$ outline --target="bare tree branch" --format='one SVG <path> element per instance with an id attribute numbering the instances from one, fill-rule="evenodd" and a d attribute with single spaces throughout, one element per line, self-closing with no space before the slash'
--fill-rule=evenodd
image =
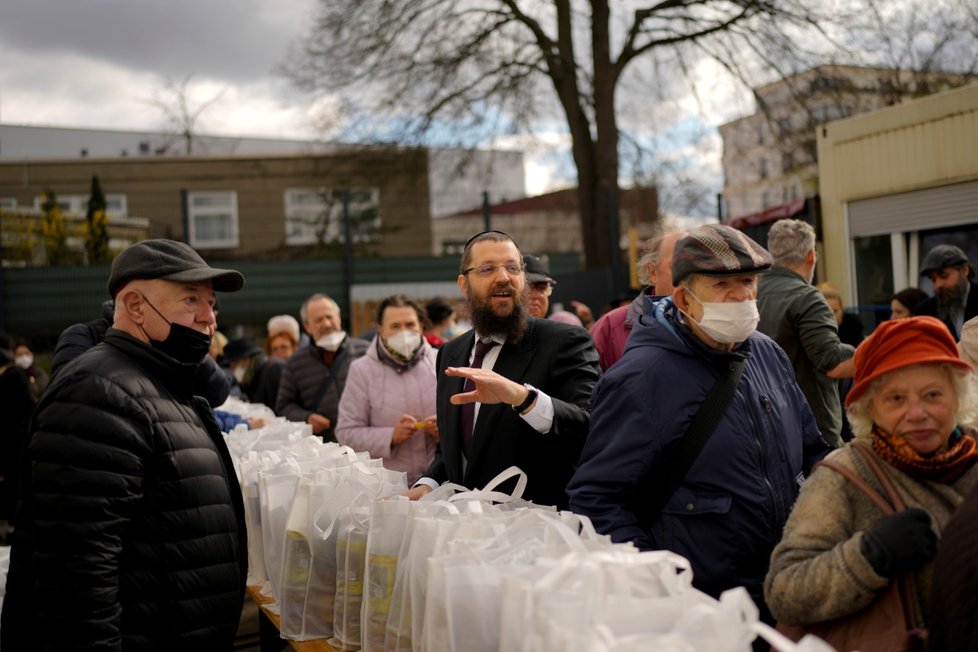
<path id="1" fill-rule="evenodd" d="M 679 75 L 692 79 L 703 57 L 711 58 L 747 87 L 832 61 L 880 65 L 883 51 L 902 69 L 943 67 L 956 58 L 974 71 L 973 45 L 978 39 L 972 0 L 535 0 L 319 0 L 316 20 L 282 68 L 300 89 L 338 97 L 348 134 L 376 141 L 453 143 L 474 148 L 501 133 L 532 133 L 540 121 L 562 121 L 571 137 L 571 152 L 576 169 L 587 266 L 607 265 L 618 252 L 608 243 L 609 195 L 618 191 L 620 145 L 629 154 L 629 165 L 651 161 L 632 146 L 647 140 L 621 131 L 617 93 L 626 87 L 638 61 L 654 61 L 655 76 L 645 92 L 651 101 Z M 920 10 L 915 13 L 900 9 L 908 2 Z"/>

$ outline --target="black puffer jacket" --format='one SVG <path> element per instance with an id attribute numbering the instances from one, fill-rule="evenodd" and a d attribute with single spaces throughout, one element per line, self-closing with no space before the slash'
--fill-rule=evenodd
<path id="1" fill-rule="evenodd" d="M 167 650 L 227 650 L 233 643 L 243 603 L 247 561 L 247 544 L 242 498 L 227 448 L 204 399 L 189 394 L 197 366 L 182 364 L 118 330 L 110 329 L 104 341 L 61 369 L 35 412 L 26 482 L 22 485 L 20 515 L 15 533 L 0 635 L 2 650 L 15 650 L 30 642 L 32 649 Z"/>
<path id="2" fill-rule="evenodd" d="M 114 299 L 102 303 L 102 317 L 89 322 L 75 324 L 66 328 L 60 335 L 53 355 L 51 375 L 52 379 L 68 363 L 103 340 L 107 331 L 113 324 Z M 227 399 L 231 390 L 231 386 L 223 371 L 212 357 L 206 355 L 198 368 L 194 382 L 194 393 L 203 396 L 213 409 L 221 406 Z"/>

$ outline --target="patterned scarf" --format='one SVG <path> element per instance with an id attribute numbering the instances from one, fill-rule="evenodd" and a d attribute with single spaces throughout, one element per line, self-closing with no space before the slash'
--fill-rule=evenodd
<path id="1" fill-rule="evenodd" d="M 387 347 L 378 333 L 375 339 L 378 359 L 384 364 L 392 368 L 399 374 L 400 374 L 417 364 L 421 359 L 424 346 L 419 347 L 411 358 L 407 358 Z"/>
<path id="2" fill-rule="evenodd" d="M 922 456 L 901 436 L 885 432 L 874 424 L 872 435 L 872 447 L 880 458 L 911 477 L 951 485 L 978 461 L 978 443 L 971 434 L 964 434 L 956 427 L 949 438 L 947 450 L 929 457 Z"/>

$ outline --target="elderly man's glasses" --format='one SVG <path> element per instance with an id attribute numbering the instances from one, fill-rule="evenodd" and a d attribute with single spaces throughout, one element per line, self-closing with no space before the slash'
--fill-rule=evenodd
<path id="1" fill-rule="evenodd" d="M 532 290 L 538 293 L 544 294 L 545 293 L 549 293 L 551 286 L 549 281 L 537 281 L 529 284 Z"/>
<path id="2" fill-rule="evenodd" d="M 462 271 L 463 275 L 474 271 L 478 276 L 486 278 L 490 277 L 496 274 L 497 270 L 502 269 L 510 276 L 514 276 L 518 275 L 524 271 L 525 266 L 519 263 L 513 262 L 499 264 L 486 264 L 474 267 L 467 268 Z"/>

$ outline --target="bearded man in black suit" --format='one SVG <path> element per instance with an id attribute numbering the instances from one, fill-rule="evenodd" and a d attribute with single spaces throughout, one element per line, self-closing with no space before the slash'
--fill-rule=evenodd
<path id="1" fill-rule="evenodd" d="M 441 438 L 433 462 L 409 494 L 415 500 L 445 481 L 481 489 L 500 472 L 515 464 L 527 474 L 527 485 L 522 497 L 541 504 L 567 508 L 566 486 L 575 469 L 588 432 L 590 396 L 599 374 L 597 353 L 590 335 L 581 328 L 530 316 L 528 310 L 529 293 L 521 250 L 507 234 L 490 230 L 473 236 L 465 246 L 457 283 L 471 310 L 473 330 L 452 340 L 438 352 L 437 419 Z M 512 480 L 499 488 L 505 490 L 512 488 Z"/>

